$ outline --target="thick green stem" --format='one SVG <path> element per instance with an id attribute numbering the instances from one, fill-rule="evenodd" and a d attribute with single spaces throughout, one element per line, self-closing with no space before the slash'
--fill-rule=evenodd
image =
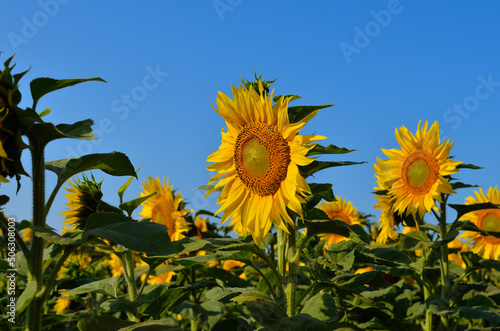
<path id="1" fill-rule="evenodd" d="M 278 272 L 283 279 L 285 277 L 285 273 L 286 247 L 286 242 L 287 240 L 285 231 L 278 227 L 277 230 L 277 250 L 278 268 Z"/>
<path id="2" fill-rule="evenodd" d="M 440 248 L 440 260 L 441 282 L 441 297 L 443 301 L 448 303 L 449 299 L 449 273 L 448 250 L 448 244 L 443 244 Z M 441 239 L 444 240 L 447 235 L 446 212 L 446 201 L 447 199 L 443 194 L 442 199 L 443 202 L 440 205 L 441 213 L 439 221 L 441 235 Z M 448 326 L 448 319 L 442 315 L 441 320 L 445 328 Z"/>
<path id="3" fill-rule="evenodd" d="M 127 281 L 130 300 L 130 301 L 134 301 L 137 300 L 137 288 L 135 280 L 134 268 L 134 264 L 132 252 L 131 250 L 126 250 L 125 255 L 125 265 L 126 271 L 125 276 Z"/>
<path id="4" fill-rule="evenodd" d="M 433 314 L 432 313 L 429 309 L 426 310 L 425 319 L 425 331 L 431 331 L 433 330 L 432 325 Z M 431 294 L 430 291 L 424 283 L 424 303 L 429 298 Z"/>
<path id="5" fill-rule="evenodd" d="M 290 234 L 288 238 L 288 268 L 286 289 L 287 307 L 287 313 L 290 317 L 296 314 L 295 300 L 296 284 L 296 273 L 297 263 L 292 261 L 296 253 L 296 235 L 294 226 L 289 225 L 288 227 Z"/>
<path id="6" fill-rule="evenodd" d="M 28 262 L 28 281 L 35 281 L 37 285 L 37 294 L 28 307 L 27 318 L 27 329 L 30 331 L 40 331 L 42 327 L 42 316 L 43 302 L 38 294 L 41 292 L 43 284 L 43 259 L 44 239 L 33 234 L 31 252 Z M 32 163 L 33 201 L 33 227 L 45 227 L 45 179 L 44 146 L 36 137 L 29 137 L 29 142 L 31 146 Z"/>

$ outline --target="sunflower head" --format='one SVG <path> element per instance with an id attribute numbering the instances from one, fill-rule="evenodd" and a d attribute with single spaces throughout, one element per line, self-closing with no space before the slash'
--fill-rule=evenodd
<path id="1" fill-rule="evenodd" d="M 173 186 L 169 186 L 169 181 L 165 182 L 164 178 L 161 182 L 158 176 L 155 180 L 149 176 L 148 179 L 143 181 L 142 186 L 144 192 L 138 193 L 141 197 L 149 195 L 155 192 L 157 193 L 145 201 L 141 204 L 142 208 L 140 215 L 146 218 L 151 218 L 153 222 L 163 224 L 167 227 L 168 235 L 172 241 L 180 240 L 185 236 L 184 233 L 190 230 L 190 226 L 184 217 L 192 210 L 184 209 L 185 205 L 180 193 L 173 190 Z"/>
<path id="2" fill-rule="evenodd" d="M 76 228 L 84 226 L 91 215 L 99 210 L 103 203 L 102 199 L 103 194 L 101 188 L 102 181 L 98 184 L 93 177 L 89 178 L 83 175 L 83 179 L 79 181 L 78 176 L 74 178 L 73 183 L 68 180 L 71 188 L 65 188 L 69 193 L 65 195 L 68 200 L 66 205 L 69 209 L 60 215 L 65 217 L 64 226 L 66 228 Z"/>
<path id="3" fill-rule="evenodd" d="M 23 113 L 17 106 L 21 100 L 21 95 L 18 85 L 19 81 L 26 72 L 16 74 L 12 74 L 12 70 L 16 64 L 10 66 L 13 56 L 5 61 L 3 70 L 0 69 L 0 164 L 0 182 L 8 182 L 7 177 L 16 177 L 18 184 L 18 191 L 20 187 L 20 175 L 27 175 L 21 163 L 21 156 L 22 150 L 28 147 L 23 141 L 21 137 L 23 133 L 22 117 Z"/>
<path id="4" fill-rule="evenodd" d="M 351 201 L 347 201 L 339 196 L 335 196 L 336 201 L 328 202 L 323 202 L 319 203 L 318 208 L 324 211 L 330 219 L 335 220 L 339 220 L 344 222 L 349 225 L 358 224 L 362 223 L 361 215 L 353 205 Z M 321 237 L 322 240 L 327 240 L 323 248 L 326 249 L 333 244 L 349 239 L 345 237 L 340 235 L 334 234 L 328 233 L 330 234 L 323 234 Z"/>
<path id="5" fill-rule="evenodd" d="M 388 158 L 379 162 L 376 169 L 379 186 L 388 190 L 388 194 L 393 202 L 393 210 L 401 216 L 410 214 L 416 218 L 423 219 L 425 214 L 433 209 L 437 210 L 436 201 L 442 202 L 441 195 L 455 193 L 449 182 L 449 176 L 457 172 L 460 161 L 454 161 L 450 159 L 450 149 L 454 145 L 447 140 L 442 143 L 440 142 L 439 125 L 436 120 L 428 130 L 428 121 L 421 126 L 419 122 L 415 136 L 404 126 L 396 130 L 396 138 L 402 149 L 381 149 Z"/>
<path id="6" fill-rule="evenodd" d="M 288 104 L 291 98 L 282 97 L 273 104 L 273 91 L 269 96 L 263 83 L 260 79 L 253 85 L 232 87 L 233 99 L 220 92 L 217 98 L 217 107 L 213 109 L 222 116 L 226 123 L 227 131 L 222 131 L 222 140 L 219 149 L 210 155 L 206 161 L 214 163 L 208 167 L 209 171 L 218 172 L 209 182 L 209 184 L 217 182 L 207 195 L 222 187 L 222 191 L 217 202 L 220 206 L 216 214 L 223 211 L 222 222 L 226 221 L 239 210 L 242 231 L 251 233 L 257 245 L 261 245 L 273 222 L 288 233 L 287 223 L 294 227 L 294 222 L 288 213 L 287 208 L 302 217 L 303 193 L 310 193 L 310 188 L 299 171 L 299 166 L 309 165 L 314 160 L 306 156 L 308 151 L 315 146 L 309 143 L 326 137 L 311 135 L 299 135 L 299 131 L 318 111 L 314 112 L 295 123 L 290 123 L 288 112 Z"/>
<path id="7" fill-rule="evenodd" d="M 488 259 L 498 259 L 500 256 L 500 238 L 491 235 L 485 236 L 478 232 L 466 231 L 462 234 L 462 238 L 466 239 L 468 243 L 472 243 L 472 251 Z M 465 214 L 460 218 L 463 220 L 468 220 L 475 224 L 480 229 L 487 232 L 500 232 L 500 209 L 483 209 Z M 500 204 L 500 195 L 498 187 L 490 187 L 485 195 L 481 187 L 478 191 L 474 191 L 474 197 L 470 196 L 466 198 L 465 204 L 487 203 Z"/>

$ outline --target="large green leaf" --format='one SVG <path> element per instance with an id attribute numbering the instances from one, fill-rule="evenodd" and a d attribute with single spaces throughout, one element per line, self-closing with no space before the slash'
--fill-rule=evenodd
<path id="1" fill-rule="evenodd" d="M 38 141 L 41 146 L 45 146 L 51 141 L 58 139 L 64 138 L 83 139 L 93 139 L 97 138 L 93 134 L 91 126 L 95 123 L 92 120 L 88 119 L 86 120 L 80 121 L 73 124 L 63 124 L 55 125 L 48 122 L 44 122 L 33 124 L 30 129 L 29 134 L 36 136 Z"/>
<path id="2" fill-rule="evenodd" d="M 458 204 L 449 204 L 449 206 L 457 211 L 457 215 L 456 218 L 457 220 L 461 218 L 464 215 L 470 212 L 486 209 L 499 209 L 499 206 L 488 202 L 486 203 L 481 203 L 464 205 Z"/>
<path id="3" fill-rule="evenodd" d="M 35 236 L 39 237 L 44 238 L 47 242 L 54 243 L 61 245 L 77 245 L 82 243 L 86 241 L 89 235 L 83 234 L 78 234 L 77 236 L 73 236 L 70 232 L 62 236 L 52 230 L 48 229 L 44 227 L 33 227 L 34 232 Z"/>
<path id="4" fill-rule="evenodd" d="M 66 293 L 70 295 L 74 295 L 92 293 L 103 293 L 113 297 L 117 297 L 118 286 L 123 276 L 119 275 L 114 277 L 96 281 L 83 285 L 67 291 Z"/>
<path id="5" fill-rule="evenodd" d="M 338 319 L 338 314 L 334 298 L 330 294 L 324 293 L 320 293 L 307 300 L 306 302 L 302 310 L 301 309 L 301 314 L 307 314 L 316 319 L 323 321 L 334 321 Z"/>
<path id="6" fill-rule="evenodd" d="M 280 323 L 288 317 L 285 311 L 279 305 L 274 302 L 266 295 L 260 292 L 247 292 L 231 299 L 231 300 L 240 304 L 244 304 L 250 312 L 252 316 L 257 322 L 268 330 L 277 330 Z"/>
<path id="7" fill-rule="evenodd" d="M 156 192 L 154 192 L 146 196 L 141 197 L 125 202 L 121 203 L 118 207 L 126 212 L 127 212 L 128 216 L 132 216 L 133 211 L 140 206 L 143 202 L 156 194 Z"/>
<path id="8" fill-rule="evenodd" d="M 97 237 L 102 238 L 136 251 L 145 252 L 148 256 L 163 255 L 168 255 L 176 252 L 169 238 L 166 226 L 161 224 L 135 221 L 128 217 L 122 214 L 105 212 L 99 212 L 91 215 L 87 221 L 85 228 L 85 232 Z"/>
<path id="9" fill-rule="evenodd" d="M 200 326 L 206 330 L 212 330 L 214 325 L 221 319 L 227 308 L 221 302 L 207 300 L 201 303 L 196 303 L 192 301 L 183 301 L 180 305 L 172 307 L 172 312 L 179 314 L 197 322 Z"/>
<path id="10" fill-rule="evenodd" d="M 125 327 L 131 326 L 137 324 L 130 321 L 118 319 L 114 317 L 107 315 L 102 316 L 98 316 L 94 314 L 85 314 L 81 314 L 77 324 L 80 331 L 117 331 Z"/>
<path id="11" fill-rule="evenodd" d="M 91 81 L 96 81 L 105 82 L 102 78 L 98 77 L 89 78 L 85 79 L 64 79 L 60 80 L 44 77 L 40 77 L 42 78 L 37 78 L 31 81 L 30 84 L 31 93 L 33 100 L 33 108 L 34 110 L 40 98 L 45 95 L 53 91 L 61 89 L 66 87 L 73 86 L 80 83 Z"/>
<path id="12" fill-rule="evenodd" d="M 460 252 L 461 256 L 466 265 L 467 269 L 489 269 L 491 268 L 500 271 L 500 261 L 488 259 L 485 259 L 476 254 L 472 252 Z"/>
<path id="13" fill-rule="evenodd" d="M 333 106 L 335 105 L 331 104 L 322 104 L 324 105 L 314 106 L 296 106 L 288 107 L 288 111 L 289 119 L 290 123 L 296 123 L 300 121 L 315 111 Z"/>
<path id="14" fill-rule="evenodd" d="M 19 297 L 16 304 L 16 313 L 19 314 L 23 312 L 30 303 L 35 296 L 37 288 L 37 284 L 36 281 L 29 281 L 27 285 L 24 290 Z"/>

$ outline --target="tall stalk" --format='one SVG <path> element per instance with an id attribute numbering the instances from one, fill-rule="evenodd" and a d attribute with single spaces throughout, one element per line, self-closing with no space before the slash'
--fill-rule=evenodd
<path id="1" fill-rule="evenodd" d="M 27 331 L 40 331 L 42 323 L 42 315 L 43 303 L 39 295 L 42 291 L 43 281 L 43 259 L 44 239 L 34 235 L 32 241 L 31 251 L 28 263 L 28 281 L 35 281 L 37 285 L 36 294 L 28 308 L 27 315 Z M 45 147 L 36 136 L 29 136 L 29 142 L 31 147 L 32 162 L 33 202 L 33 227 L 45 227 L 46 214 L 45 211 L 45 173 L 44 150 Z"/>
<path id="2" fill-rule="evenodd" d="M 287 276 L 286 291 L 287 313 L 290 317 L 296 314 L 295 300 L 296 284 L 296 280 L 297 276 L 296 273 L 297 263 L 293 259 L 296 253 L 296 230 L 295 226 L 288 225 L 288 229 L 290 233 L 288 237 L 288 271 Z"/>
<path id="3" fill-rule="evenodd" d="M 441 297 L 444 302 L 448 303 L 449 299 L 449 274 L 448 251 L 448 244 L 443 244 L 440 248 L 440 261 L 441 283 Z M 447 235 L 446 212 L 446 202 L 447 198 L 442 194 L 442 201 L 443 201 L 440 205 L 441 212 L 439 220 L 440 229 L 441 235 L 441 239 L 444 240 Z M 445 328 L 448 326 L 448 319 L 442 315 L 441 320 Z"/>

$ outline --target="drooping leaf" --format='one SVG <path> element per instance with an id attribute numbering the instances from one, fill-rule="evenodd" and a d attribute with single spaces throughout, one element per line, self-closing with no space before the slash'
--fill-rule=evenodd
<path id="1" fill-rule="evenodd" d="M 28 306 L 34 297 L 35 297 L 37 289 L 37 285 L 36 281 L 29 281 L 24 290 L 19 297 L 16 304 L 16 313 L 19 314 L 23 312 Z"/>
<path id="2" fill-rule="evenodd" d="M 456 190 L 464 188 L 468 188 L 479 187 L 478 185 L 474 185 L 468 184 L 461 182 L 452 182 L 451 185 L 453 190 Z"/>
<path id="3" fill-rule="evenodd" d="M 94 123 L 93 120 L 87 119 L 88 120 L 79 121 L 73 124 L 63 124 L 55 125 L 49 122 L 45 122 L 33 124 L 30 130 L 30 134 L 36 136 L 41 146 L 45 146 L 47 144 L 51 141 L 58 139 L 66 138 L 81 139 L 97 139 L 94 135 L 91 127 Z"/>
<path id="4" fill-rule="evenodd" d="M 41 97 L 49 93 L 66 87 L 73 86 L 80 83 L 91 81 L 96 81 L 105 82 L 102 78 L 98 77 L 89 78 L 85 79 L 64 79 L 60 80 L 44 77 L 40 77 L 42 78 L 37 78 L 31 81 L 30 84 L 31 93 L 33 100 L 33 109 L 35 109 L 38 102 Z"/>
<path id="5" fill-rule="evenodd" d="M 179 314 L 197 322 L 200 326 L 207 330 L 212 330 L 214 325 L 221 319 L 226 309 L 222 303 L 215 301 L 211 301 L 207 300 L 200 304 L 192 301 L 184 301 L 179 305 L 172 308 L 172 312 Z"/>
<path id="6" fill-rule="evenodd" d="M 48 229 L 44 227 L 33 227 L 34 235 L 38 237 L 44 238 L 47 242 L 54 243 L 61 245 L 77 245 L 82 243 L 86 241 L 89 236 L 86 234 L 78 234 L 77 236 L 73 236 L 69 233 L 62 236 L 52 230 Z"/>
<path id="7" fill-rule="evenodd" d="M 277 327 L 280 323 L 288 317 L 285 311 L 279 305 L 274 302 L 266 295 L 260 292 L 247 292 L 231 299 L 231 300 L 240 304 L 244 304 L 251 314 L 254 319 L 262 326 L 269 330 L 278 330 Z"/>

